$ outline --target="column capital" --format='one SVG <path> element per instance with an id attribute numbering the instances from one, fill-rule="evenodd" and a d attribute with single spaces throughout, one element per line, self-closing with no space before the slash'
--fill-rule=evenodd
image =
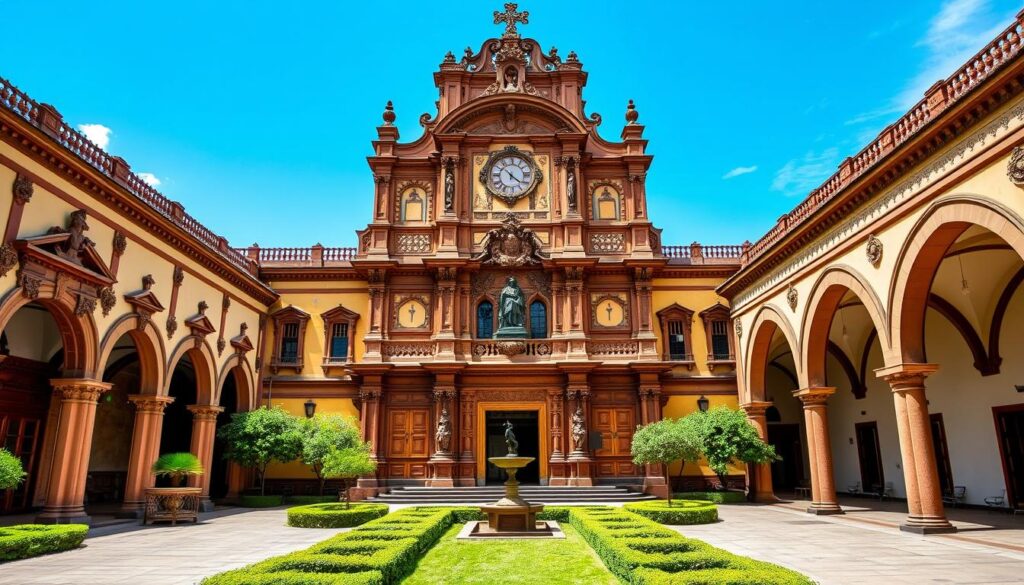
<path id="1" fill-rule="evenodd" d="M 918 363 L 903 363 L 876 369 L 875 372 L 876 376 L 883 379 L 891 385 L 893 392 L 901 392 L 924 387 L 924 379 L 939 369 L 938 364 Z"/>
<path id="2" fill-rule="evenodd" d="M 144 394 L 133 394 L 128 396 L 128 400 L 135 405 L 137 412 L 156 413 L 163 413 L 166 406 L 175 401 L 175 398 L 168 396 L 164 396 Z"/>
<path id="3" fill-rule="evenodd" d="M 767 408 L 773 406 L 773 402 L 754 401 L 740 404 L 740 408 L 744 410 L 748 417 L 762 417 L 765 415 Z"/>
<path id="4" fill-rule="evenodd" d="M 194 420 L 215 420 L 220 413 L 224 411 L 224 407 L 212 405 L 199 405 L 198 404 L 185 406 L 188 411 L 193 413 Z"/>
<path id="5" fill-rule="evenodd" d="M 796 390 L 792 393 L 794 397 L 799 399 L 803 404 L 804 408 L 822 407 L 826 404 L 828 397 L 835 393 L 836 387 L 809 387 Z"/>
<path id="6" fill-rule="evenodd" d="M 50 380 L 50 384 L 54 389 L 55 393 L 59 393 L 62 399 L 66 401 L 75 401 L 96 402 L 102 394 L 108 391 L 112 388 L 112 384 L 103 382 L 98 380 L 83 378 L 56 378 Z"/>

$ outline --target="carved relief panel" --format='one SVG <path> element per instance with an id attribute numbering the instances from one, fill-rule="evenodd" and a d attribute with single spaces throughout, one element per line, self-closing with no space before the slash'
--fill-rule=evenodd
<path id="1" fill-rule="evenodd" d="M 402 294 L 393 296 L 392 309 L 392 330 L 430 330 L 430 309 L 431 303 L 429 294 Z"/>
<path id="2" fill-rule="evenodd" d="M 622 182 L 617 180 L 593 180 L 589 184 L 591 219 L 597 221 L 619 221 L 626 217 Z"/>
<path id="3" fill-rule="evenodd" d="M 429 180 L 412 180 L 399 183 L 396 190 L 394 215 L 397 223 L 412 224 L 424 223 L 433 220 L 432 197 L 432 187 Z"/>
<path id="4" fill-rule="evenodd" d="M 598 329 L 629 329 L 629 296 L 625 293 L 591 293 L 591 327 Z"/>

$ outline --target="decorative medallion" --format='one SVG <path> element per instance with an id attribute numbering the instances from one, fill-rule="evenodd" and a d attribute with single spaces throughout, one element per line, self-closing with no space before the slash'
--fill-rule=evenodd
<path id="1" fill-rule="evenodd" d="M 1020 187 L 1024 188 L 1024 146 L 1019 146 L 1014 148 L 1010 156 L 1007 169 L 1007 175 L 1011 182 Z"/>
<path id="2" fill-rule="evenodd" d="M 16 202 L 19 204 L 23 205 L 29 202 L 34 192 L 34 186 L 31 180 L 24 175 L 18 174 L 13 184 L 12 193 Z"/>
<path id="3" fill-rule="evenodd" d="M 868 262 L 876 267 L 880 264 L 883 253 L 883 243 L 873 234 L 869 236 L 869 237 L 866 243 L 865 251 Z"/>
<path id="4" fill-rule="evenodd" d="M 521 225 L 517 216 L 511 212 L 506 214 L 501 227 L 492 229 L 486 234 L 481 242 L 482 251 L 472 259 L 487 265 L 496 265 L 508 267 L 539 264 L 546 258 L 546 254 L 542 252 L 542 243 L 537 235 L 532 230 Z"/>
<path id="5" fill-rule="evenodd" d="M 501 199 L 510 206 L 514 204 L 520 199 L 530 194 L 542 180 L 542 172 L 531 154 L 510 145 L 499 151 L 492 152 L 480 171 L 479 180 L 490 194 Z"/>
<path id="6" fill-rule="evenodd" d="M 592 294 L 591 319 L 593 326 L 611 328 L 628 326 L 629 316 L 627 301 L 627 295 L 618 293 L 614 294 Z"/>
<path id="7" fill-rule="evenodd" d="M 108 316 L 110 312 L 116 304 L 117 299 L 112 287 L 103 287 L 99 292 L 99 298 L 103 316 Z"/>
<path id="8" fill-rule="evenodd" d="M 795 311 L 798 303 L 799 294 L 795 287 L 791 284 L 786 294 L 787 303 L 791 309 L 791 310 Z"/>

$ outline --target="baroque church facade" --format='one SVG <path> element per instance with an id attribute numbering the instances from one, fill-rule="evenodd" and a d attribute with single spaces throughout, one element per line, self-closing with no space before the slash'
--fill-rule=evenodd
<path id="1" fill-rule="evenodd" d="M 485 459 L 502 452 L 504 423 L 513 422 L 522 454 L 537 457 L 519 479 L 548 486 L 624 485 L 662 497 L 672 490 L 717 488 L 721 480 L 704 466 L 664 469 L 632 463 L 629 444 L 637 426 L 719 405 L 742 409 L 784 459 L 772 465 L 733 469 L 723 482 L 763 502 L 804 487 L 815 513 L 841 513 L 837 492 L 882 493 L 908 502 L 908 530 L 947 531 L 942 502 L 947 493 L 968 505 L 1004 491 L 1009 506 L 1024 502 L 1024 403 L 1019 360 L 1005 359 L 1024 346 L 1022 158 L 1024 109 L 1020 19 L 892 125 L 753 245 L 666 245 L 647 207 L 645 179 L 652 160 L 637 109 L 629 102 L 617 141 L 600 136 L 601 116 L 587 113 L 582 95 L 589 76 L 574 51 L 564 56 L 519 33 L 528 16 L 511 3 L 493 17 L 505 32 L 458 57 L 448 52 L 433 77 L 439 93 L 436 114 L 421 116 L 422 136 L 402 143 L 389 102 L 368 160 L 374 180 L 372 216 L 352 248 L 235 248 L 137 177 L 125 160 L 101 151 L 72 128 L 55 109 L 0 79 L 0 214 L 7 214 L 0 256 L 0 432 L 30 473 L 24 486 L 2 493 L 2 512 L 38 510 L 43 521 L 82 520 L 95 505 L 139 510 L 158 453 L 192 450 L 210 472 L 193 480 L 207 502 L 232 498 L 252 484 L 249 472 L 224 462 L 216 431 L 234 413 L 272 404 L 296 413 L 327 412 L 355 416 L 379 466 L 376 474 L 359 479 L 358 496 L 369 497 L 403 486 L 477 486 L 501 479 Z M 271 466 L 266 484 L 273 490 L 304 493 L 316 483 L 308 468 L 296 462 Z"/>

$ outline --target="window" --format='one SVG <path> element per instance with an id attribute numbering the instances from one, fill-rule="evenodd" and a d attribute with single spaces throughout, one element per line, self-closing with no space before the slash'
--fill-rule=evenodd
<path id="1" fill-rule="evenodd" d="M 330 351 L 329 355 L 332 361 L 342 361 L 347 359 L 348 355 L 348 323 L 334 323 L 331 332 Z"/>
<path id="2" fill-rule="evenodd" d="M 547 337 L 547 327 L 546 306 L 541 300 L 534 300 L 530 306 L 530 337 L 536 339 L 542 339 Z"/>
<path id="3" fill-rule="evenodd" d="M 712 349 L 713 359 L 718 360 L 727 360 L 731 359 L 731 355 L 727 330 L 727 321 L 723 320 L 716 320 L 711 322 L 712 328 L 711 336 L 712 340 Z"/>
<path id="4" fill-rule="evenodd" d="M 299 327 L 297 323 L 289 323 L 284 325 L 281 348 L 280 359 L 281 363 L 296 363 L 298 356 L 298 333 Z"/>
<path id="5" fill-rule="evenodd" d="M 686 347 L 683 322 L 678 320 L 673 320 L 668 322 L 668 333 L 669 355 L 670 359 L 674 361 L 686 359 Z"/>
<path id="6" fill-rule="evenodd" d="M 476 337 L 479 339 L 491 339 L 493 335 L 493 304 L 489 301 L 483 301 L 478 305 L 477 314 L 477 333 Z"/>

